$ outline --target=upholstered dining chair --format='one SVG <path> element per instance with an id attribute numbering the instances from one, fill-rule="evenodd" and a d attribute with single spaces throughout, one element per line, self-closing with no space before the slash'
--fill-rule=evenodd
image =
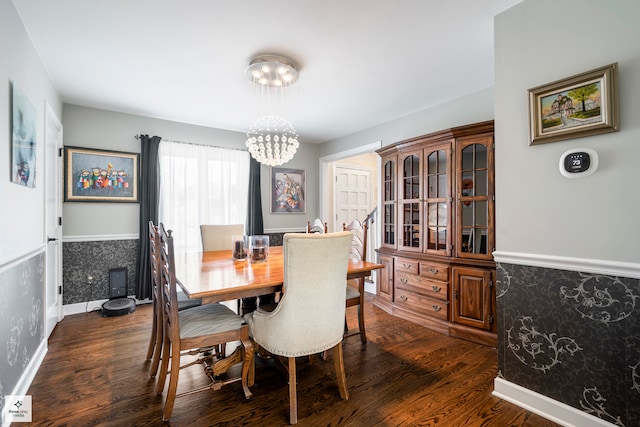
<path id="1" fill-rule="evenodd" d="M 162 309 L 160 289 L 160 267 L 161 263 L 160 250 L 160 238 L 157 227 L 152 221 L 149 221 L 149 227 L 148 232 L 150 243 L 150 270 L 152 290 L 151 294 L 153 311 L 152 330 L 146 358 L 147 360 L 151 360 L 150 373 L 150 377 L 155 377 L 159 366 L 161 355 L 163 335 L 162 328 Z M 179 289 L 177 289 L 178 305 L 178 310 L 183 310 L 201 305 L 202 299 L 192 299 L 188 297 Z"/>
<path id="2" fill-rule="evenodd" d="M 232 249 L 232 237 L 236 235 L 244 235 L 244 224 L 219 225 L 215 224 L 204 224 L 200 226 L 203 251 L 211 251 Z"/>
<path id="3" fill-rule="evenodd" d="M 313 223 L 309 222 L 307 224 L 307 233 L 320 233 L 320 234 L 329 232 L 328 231 L 327 224 L 325 221 L 324 223 L 318 218 L 316 218 Z"/>
<path id="4" fill-rule="evenodd" d="M 162 419 L 167 422 L 171 416 L 175 400 L 178 397 L 210 389 L 217 390 L 226 384 L 240 380 L 247 399 L 252 395 L 249 389 L 253 382 L 253 347 L 249 337 L 249 328 L 243 319 L 226 306 L 218 303 L 203 305 L 179 312 L 177 302 L 174 244 L 171 230 L 167 231 L 161 223 L 159 229 L 160 234 L 161 280 L 160 284 L 163 320 L 163 356 L 156 390 L 159 395 L 163 392 L 167 374 L 171 372 Z M 240 341 L 240 346 L 225 365 L 227 369 L 235 359 L 234 355 L 239 354 L 242 365 L 241 374 L 239 378 L 220 379 L 214 356 L 209 358 L 207 373 L 211 381 L 210 385 L 176 394 L 181 366 L 181 353 L 190 349 L 196 350 L 235 341 Z"/>
<path id="5" fill-rule="evenodd" d="M 345 278 L 347 273 L 349 250 L 352 238 L 349 232 L 327 233 L 329 234 L 289 233 L 284 235 L 284 270 L 283 295 L 279 303 L 272 312 L 259 309 L 243 316 L 249 325 L 254 342 L 273 355 L 288 358 L 290 424 L 297 424 L 296 357 L 314 355 L 333 348 L 334 363 L 340 395 L 344 400 L 348 399 L 342 349 L 345 312 Z"/>
<path id="6" fill-rule="evenodd" d="M 359 328 L 357 332 L 349 333 L 347 323 L 345 317 L 345 337 L 359 335 L 363 344 L 367 342 L 365 329 L 364 306 L 364 288 L 365 278 L 360 278 L 356 279 L 351 279 L 347 281 L 346 296 L 346 307 L 358 306 L 358 324 Z M 349 257 L 357 261 L 366 261 L 367 241 L 367 226 L 365 222 L 364 226 L 359 220 L 354 220 L 348 225 L 343 224 L 343 230 L 351 232 L 352 236 L 352 243 Z"/>

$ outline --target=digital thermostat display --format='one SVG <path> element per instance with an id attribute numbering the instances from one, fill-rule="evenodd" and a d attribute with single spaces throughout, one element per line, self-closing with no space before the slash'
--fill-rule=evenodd
<path id="1" fill-rule="evenodd" d="M 589 154 L 585 152 L 577 152 L 568 155 L 565 157 L 564 166 L 565 170 L 570 173 L 577 173 L 584 172 L 589 169 L 591 163 Z"/>
<path id="2" fill-rule="evenodd" d="M 580 148 L 567 151 L 561 157 L 559 167 L 560 167 L 560 171 L 565 177 L 572 178 L 584 177 L 593 174 L 598 166 L 598 155 L 594 150 L 587 148 Z"/>

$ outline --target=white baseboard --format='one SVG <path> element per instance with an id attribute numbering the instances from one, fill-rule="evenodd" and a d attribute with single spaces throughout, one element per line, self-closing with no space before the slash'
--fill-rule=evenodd
<path id="1" fill-rule="evenodd" d="M 71 315 L 99 310 L 101 309 L 102 304 L 108 301 L 108 298 L 103 300 L 98 300 L 86 302 L 71 304 L 63 305 L 63 316 Z"/>
<path id="2" fill-rule="evenodd" d="M 97 311 L 101 310 L 104 303 L 108 301 L 108 299 L 103 299 L 101 300 L 97 300 L 79 303 L 63 305 L 63 316 L 90 312 Z M 136 301 L 136 305 L 146 304 L 152 302 L 149 299 L 145 300 L 137 300 L 134 295 L 128 297 Z"/>
<path id="3" fill-rule="evenodd" d="M 376 292 L 376 286 L 375 282 L 370 282 L 372 281 L 365 280 L 364 290 L 368 293 L 375 294 Z"/>
<path id="4" fill-rule="evenodd" d="M 42 340 L 33 356 L 16 385 L 11 393 L 7 393 L 7 395 L 18 396 L 22 396 L 27 395 L 30 387 L 46 355 L 48 349 L 47 344 L 47 340 Z M 4 419 L 2 419 L 2 427 L 8 427 L 9 424 L 6 424 Z"/>
<path id="5" fill-rule="evenodd" d="M 495 378 L 493 395 L 541 416 L 563 426 L 570 427 L 613 427 L 615 425 L 553 399 L 500 378 Z"/>

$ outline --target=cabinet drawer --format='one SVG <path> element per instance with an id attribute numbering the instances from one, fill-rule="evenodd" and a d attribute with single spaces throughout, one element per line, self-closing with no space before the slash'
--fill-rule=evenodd
<path id="1" fill-rule="evenodd" d="M 430 280 L 424 277 L 402 273 L 396 273 L 395 284 L 396 288 L 403 289 L 422 294 L 422 295 L 435 298 L 442 300 L 447 301 L 448 297 L 448 283 L 438 281 Z"/>
<path id="2" fill-rule="evenodd" d="M 427 297 L 411 291 L 403 289 L 395 289 L 395 303 L 400 307 L 407 308 L 425 315 L 433 316 L 446 321 L 448 317 L 448 304 L 443 301 Z"/>
<path id="3" fill-rule="evenodd" d="M 420 275 L 431 279 L 444 281 L 448 281 L 449 277 L 449 270 L 447 265 L 443 264 L 424 262 L 420 262 L 419 269 Z"/>
<path id="4" fill-rule="evenodd" d="M 395 272 L 415 274 L 416 276 L 419 272 L 419 262 L 415 260 L 406 258 L 396 258 L 394 263 L 395 267 Z"/>

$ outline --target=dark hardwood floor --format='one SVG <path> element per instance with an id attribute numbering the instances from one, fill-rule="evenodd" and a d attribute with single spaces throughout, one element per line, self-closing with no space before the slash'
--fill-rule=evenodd
<path id="1" fill-rule="evenodd" d="M 331 357 L 326 361 L 316 357 L 311 364 L 302 361 L 298 366 L 298 416 L 300 426 L 515 426 L 550 427 L 556 424 L 491 395 L 497 371 L 497 355 L 495 349 L 440 335 L 418 325 L 394 317 L 372 306 L 370 296 L 366 304 L 366 314 L 368 345 L 362 346 L 358 336 L 345 339 L 344 353 L 350 399 L 346 402 L 340 399 Z M 143 305 L 130 315 L 105 319 L 97 312 L 68 316 L 56 327 L 50 339 L 48 353 L 29 390 L 33 403 L 33 425 L 62 426 L 279 426 L 288 425 L 288 389 L 285 378 L 271 360 L 257 359 L 253 399 L 245 400 L 240 383 L 234 383 L 217 391 L 209 391 L 177 399 L 170 424 L 161 422 L 163 397 L 155 394 L 155 381 L 148 376 L 149 362 L 145 361 L 151 322 L 151 305 Z M 179 391 L 186 385 L 206 382 L 201 368 L 197 366 L 181 371 Z M 356 325 L 356 310 L 348 309 L 349 325 Z"/>

